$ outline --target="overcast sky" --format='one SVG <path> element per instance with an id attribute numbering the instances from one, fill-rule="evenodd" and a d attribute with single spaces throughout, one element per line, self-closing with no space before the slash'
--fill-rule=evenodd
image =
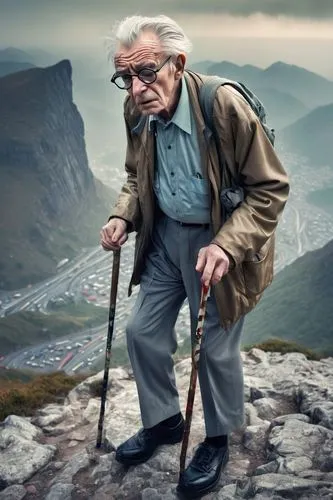
<path id="1" fill-rule="evenodd" d="M 195 45 L 189 61 L 197 61 L 202 59 L 229 60 L 239 64 L 249 63 L 264 67 L 278 60 L 296 64 L 318 72 L 333 79 L 333 0 L 147 0 L 41 0 L 0 0 L 0 47 L 13 46 L 24 49 L 36 47 L 55 52 L 63 57 L 69 56 L 74 50 L 103 55 L 103 42 L 114 22 L 127 15 L 136 14 L 152 14 L 163 13 L 175 18 L 183 27 Z"/>

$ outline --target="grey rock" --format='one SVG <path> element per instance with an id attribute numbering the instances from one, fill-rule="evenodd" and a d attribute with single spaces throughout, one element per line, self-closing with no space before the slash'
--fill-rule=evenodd
<path id="1" fill-rule="evenodd" d="M 324 480 L 329 482 L 332 481 L 333 478 L 328 477 L 327 478 L 325 473 L 320 471 L 311 469 L 309 470 L 304 469 L 298 473 L 298 476 L 307 479 L 320 480 Z"/>
<path id="2" fill-rule="evenodd" d="M 36 495 L 37 495 L 38 491 L 37 488 L 35 484 L 26 484 L 25 487 L 27 494 Z"/>
<path id="3" fill-rule="evenodd" d="M 273 460 L 279 457 L 286 457 L 289 459 L 298 457 L 306 457 L 311 460 L 321 460 L 323 463 L 330 455 L 333 439 L 333 432 L 323 427 L 310 424 L 296 420 L 290 419 L 285 422 L 284 427 L 276 426 L 271 430 L 268 441 L 269 458 Z"/>
<path id="4" fill-rule="evenodd" d="M 117 492 L 119 489 L 119 484 L 111 483 L 110 484 L 106 484 L 100 487 L 96 490 L 92 500 L 110 500 L 114 498 L 117 498 Z"/>
<path id="5" fill-rule="evenodd" d="M 215 500 L 230 500 L 235 498 L 236 492 L 236 484 L 230 484 L 221 488 L 217 495 L 213 497 L 214 499 Z"/>
<path id="6" fill-rule="evenodd" d="M 54 471 L 58 471 L 62 469 L 65 466 L 65 462 L 59 461 L 53 461 L 55 462 L 51 462 L 48 466 L 48 468 L 52 469 Z"/>
<path id="7" fill-rule="evenodd" d="M 84 401 L 88 401 L 94 394 L 93 393 L 97 384 L 102 382 L 104 373 L 102 371 L 92 376 L 83 381 L 76 387 L 71 390 L 66 398 L 67 404 L 74 405 L 78 402 Z M 108 394 L 116 394 L 120 391 L 125 388 L 125 383 L 129 381 L 129 376 L 128 371 L 123 368 L 119 367 L 119 368 L 110 369 L 109 373 L 109 377 Z"/>
<path id="8" fill-rule="evenodd" d="M 55 446 L 39 444 L 31 439 L 27 439 L 27 434 L 26 429 L 23 430 L 15 426 L 8 426 L 0 429 L 0 447 L 1 451 L 0 474 L 0 481 L 7 485 L 17 484 L 21 484 L 30 478 L 36 472 L 51 460 L 56 450 Z"/>
<path id="9" fill-rule="evenodd" d="M 141 500 L 174 500 L 179 499 L 179 497 L 176 493 L 176 488 L 171 488 L 165 489 L 158 491 L 157 489 L 153 488 L 145 488 L 141 493 Z"/>
<path id="10" fill-rule="evenodd" d="M 262 419 L 258 417 L 257 410 L 253 405 L 253 404 L 249 402 L 245 402 L 245 417 L 246 425 L 249 426 L 255 425 L 259 425 L 262 423 Z"/>
<path id="11" fill-rule="evenodd" d="M 311 410 L 312 422 L 319 425 L 326 427 L 333 430 L 333 401 L 320 402 L 322 403 L 319 405 L 315 405 L 317 404 L 312 405 Z"/>
<path id="12" fill-rule="evenodd" d="M 317 498 L 320 498 L 321 490 L 327 488 L 325 489 L 333 487 L 332 483 L 326 483 L 326 482 L 300 478 L 295 476 L 282 474 L 263 474 L 265 475 L 252 476 L 242 487 L 237 488 L 236 493 L 243 498 L 251 498 L 258 494 L 269 495 L 281 495 L 285 498 L 300 498 L 301 495 L 307 492 L 314 492 L 317 494 Z"/>
<path id="13" fill-rule="evenodd" d="M 76 430 L 69 434 L 68 438 L 72 440 L 79 441 L 85 441 L 87 438 L 86 433 L 80 430 Z"/>
<path id="14" fill-rule="evenodd" d="M 260 398 L 273 396 L 277 394 L 277 391 L 273 387 L 272 383 L 264 378 L 259 377 L 255 376 L 251 376 L 245 375 L 244 378 L 244 382 L 245 402 L 252 402 Z"/>
<path id="15" fill-rule="evenodd" d="M 288 457 L 282 458 L 282 457 L 277 460 L 278 464 L 278 469 L 276 472 L 280 473 L 297 475 L 301 472 L 305 470 L 309 469 L 313 466 L 313 462 L 309 457 L 305 456 L 300 456 L 298 457 Z"/>
<path id="16" fill-rule="evenodd" d="M 79 425 L 74 423 L 70 424 L 68 422 L 64 422 L 53 426 L 52 425 L 43 427 L 43 431 L 46 435 L 57 437 L 55 436 L 60 436 L 69 432 L 73 430 Z"/>
<path id="17" fill-rule="evenodd" d="M 163 497 L 159 494 L 157 490 L 153 488 L 145 488 L 141 493 L 141 499 L 144 500 L 163 500 Z"/>
<path id="18" fill-rule="evenodd" d="M 79 471 L 88 467 L 89 463 L 88 455 L 85 450 L 73 456 L 67 464 L 59 473 L 56 477 L 52 479 L 50 484 L 52 485 L 56 483 L 67 484 L 72 484 L 73 476 Z"/>
<path id="19" fill-rule="evenodd" d="M 41 410 L 37 416 L 32 419 L 32 422 L 36 425 L 43 428 L 53 426 L 55 426 L 60 423 L 69 418 L 73 417 L 73 413 L 70 407 L 65 406 L 61 406 L 52 404 L 53 405 L 48 405 Z"/>
<path id="20" fill-rule="evenodd" d="M 246 429 L 243 435 L 243 443 L 244 447 L 251 451 L 256 453 L 263 452 L 266 442 L 267 435 L 270 424 L 269 422 L 263 422 L 262 424 L 249 426 Z"/>
<path id="21" fill-rule="evenodd" d="M 97 421 L 100 409 L 100 401 L 94 398 L 90 398 L 87 406 L 84 410 L 82 416 L 82 423 L 85 424 L 93 423 Z M 110 412 L 110 410 L 106 404 L 105 410 L 106 412 Z"/>
<path id="22" fill-rule="evenodd" d="M 318 454 L 317 459 L 317 463 L 321 471 L 328 472 L 329 472 L 333 471 L 333 451 L 327 446 L 328 447 L 323 447 Z M 331 442 L 330 447 L 332 448 L 333 444 Z"/>
<path id="23" fill-rule="evenodd" d="M 301 382 L 297 390 L 297 399 L 301 412 L 310 415 L 314 423 L 322 422 L 322 425 L 332 429 L 333 417 L 333 375 L 332 372 L 320 378 L 318 376 Z"/>
<path id="24" fill-rule="evenodd" d="M 113 454 L 102 455 L 97 466 L 93 470 L 91 474 L 96 484 L 105 484 L 105 481 L 114 482 L 118 478 L 122 476 L 123 466 L 115 460 L 115 453 L 111 453 Z"/>
<path id="25" fill-rule="evenodd" d="M 77 446 L 78 445 L 78 441 L 72 440 L 68 442 L 67 447 L 69 448 L 73 448 Z"/>
<path id="26" fill-rule="evenodd" d="M 0 429 L 1 434 L 3 429 L 8 429 L 16 434 L 21 436 L 21 437 L 29 440 L 33 440 L 41 436 L 42 433 L 40 429 L 31 423 L 26 417 L 22 417 L 14 415 L 9 415 L 2 423 Z"/>
<path id="27" fill-rule="evenodd" d="M 277 425 L 284 425 L 286 421 L 291 419 L 294 420 L 298 420 L 306 423 L 310 423 L 311 421 L 310 417 L 306 415 L 300 413 L 298 414 L 293 414 L 281 415 L 272 419 L 271 423 L 271 427 L 273 427 Z"/>
<path id="28" fill-rule="evenodd" d="M 270 473 L 275 473 L 277 472 L 279 467 L 279 463 L 275 460 L 262 465 L 257 467 L 254 473 L 256 475 L 260 475 Z"/>
<path id="29" fill-rule="evenodd" d="M 270 420 L 275 417 L 279 414 L 279 403 L 275 399 L 266 397 L 264 398 L 258 399 L 253 402 L 253 406 L 256 408 L 259 418 L 263 419 L 264 420 Z"/>
<path id="30" fill-rule="evenodd" d="M 248 357 L 256 363 L 261 363 L 265 365 L 269 364 L 268 363 L 268 354 L 264 351 L 260 349 L 256 348 L 252 348 L 252 349 L 248 351 Z"/>
<path id="31" fill-rule="evenodd" d="M 72 496 L 71 494 L 74 488 L 74 484 L 65 484 L 57 483 L 52 486 L 45 499 L 46 500 L 70 500 Z"/>
<path id="32" fill-rule="evenodd" d="M 26 495 L 26 489 L 21 485 L 12 485 L 0 492 L 0 500 L 22 500 Z"/>

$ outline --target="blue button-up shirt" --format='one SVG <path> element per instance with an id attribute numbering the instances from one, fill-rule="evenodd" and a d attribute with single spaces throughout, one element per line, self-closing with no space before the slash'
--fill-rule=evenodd
<path id="1" fill-rule="evenodd" d="M 155 167 L 154 190 L 161 210 L 170 217 L 179 221 L 193 223 L 207 223 L 210 219 L 210 210 L 208 181 L 203 176 L 200 159 L 200 153 L 196 127 L 190 105 L 186 83 L 183 78 L 180 98 L 177 108 L 171 120 L 166 122 L 157 115 L 150 115 L 149 120 L 150 128 L 154 128 L 156 136 L 156 158 Z"/>

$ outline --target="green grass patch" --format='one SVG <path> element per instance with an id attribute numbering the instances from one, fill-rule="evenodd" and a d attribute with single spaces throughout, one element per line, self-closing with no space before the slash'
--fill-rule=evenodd
<path id="1" fill-rule="evenodd" d="M 62 401 L 69 391 L 87 377 L 87 375 L 79 375 L 71 376 L 67 375 L 63 372 L 58 372 L 42 375 L 29 374 L 27 371 L 20 371 L 0 369 L 0 422 L 5 419 L 8 415 L 14 414 L 20 416 L 31 416 L 35 414 L 36 410 L 49 403 Z"/>
<path id="2" fill-rule="evenodd" d="M 272 338 L 260 343 L 244 346 L 243 350 L 248 351 L 253 348 L 257 348 L 262 350 L 266 352 L 278 352 L 283 354 L 295 352 L 304 354 L 308 360 L 319 360 L 322 356 L 318 353 L 299 344 L 295 342 L 282 340 L 277 338 Z"/>

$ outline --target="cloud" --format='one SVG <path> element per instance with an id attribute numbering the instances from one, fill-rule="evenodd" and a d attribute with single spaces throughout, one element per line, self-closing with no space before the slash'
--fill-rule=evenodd
<path id="1" fill-rule="evenodd" d="M 229 14 L 235 16 L 249 16 L 253 14 L 260 13 L 272 16 L 283 16 L 297 18 L 324 19 L 333 18 L 333 0 L 327 0 L 198 0 L 141 0 L 140 4 L 137 0 L 127 0 L 123 2 L 116 0 L 72 0 L 24 0 L 0 0 L 0 9 L 3 16 L 7 17 L 11 15 L 28 16 L 36 14 L 52 15 L 76 13 L 80 16 L 85 13 L 95 16 L 101 15 L 110 17 L 141 13 L 145 14 L 154 13 L 163 13 L 171 15 L 179 12 L 200 13 L 210 13 Z"/>
<path id="2" fill-rule="evenodd" d="M 238 16 L 248 16 L 253 14 L 260 13 L 272 16 L 281 16 L 301 18 L 326 19 L 328 17 L 333 18 L 333 0 L 231 0 L 207 0 L 204 2 L 201 0 L 164 0 L 163 4 L 169 8 L 172 6 L 174 10 L 188 10 L 192 12 L 213 12 Z"/>

